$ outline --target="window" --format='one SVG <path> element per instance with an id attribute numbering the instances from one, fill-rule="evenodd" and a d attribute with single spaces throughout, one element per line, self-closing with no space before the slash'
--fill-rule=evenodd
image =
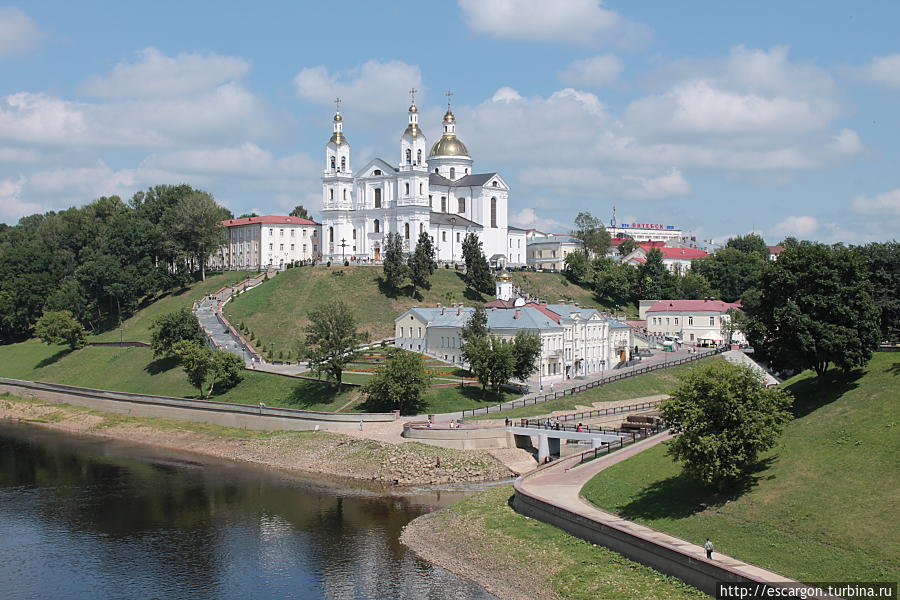
<path id="1" fill-rule="evenodd" d="M 336 158 L 333 156 L 331 156 L 330 161 L 330 167 L 332 171 L 336 169 Z"/>
<path id="2" fill-rule="evenodd" d="M 295 244 L 291 244 L 290 250 L 293 252 L 295 249 Z"/>
<path id="3" fill-rule="evenodd" d="M 374 204 L 375 208 L 381 208 L 382 202 L 382 192 L 381 188 L 375 188 L 374 193 Z"/>
<path id="4" fill-rule="evenodd" d="M 419 183 L 419 195 L 422 195 L 423 193 L 423 184 L 421 183 Z"/>
<path id="5" fill-rule="evenodd" d="M 406 149 L 405 153 L 405 157 L 406 163 L 407 165 L 411 164 L 412 161 L 411 156 L 411 151 L 410 149 Z"/>
<path id="6" fill-rule="evenodd" d="M 675 317 L 674 320 L 674 324 L 677 325 L 679 324 L 679 320 L 678 317 Z"/>
<path id="7" fill-rule="evenodd" d="M 498 183 L 495 179 L 495 181 L 493 181 L 492 186 L 494 187 L 498 187 Z"/>
<path id="8" fill-rule="evenodd" d="M 373 171 L 373 175 L 375 176 L 379 176 L 382 175 L 382 171 L 377 169 Z"/>
<path id="9" fill-rule="evenodd" d="M 407 183 L 405 185 L 405 195 L 408 196 L 409 196 L 410 192 L 410 185 L 411 184 Z"/>
<path id="10" fill-rule="evenodd" d="M 693 316 L 689 316 L 688 319 L 688 325 L 693 325 Z"/>
<path id="11" fill-rule="evenodd" d="M 447 199 L 444 195 L 441 198 L 441 212 L 443 213 L 447 212 Z"/>
<path id="12" fill-rule="evenodd" d="M 342 157 L 341 160 L 341 170 L 342 172 L 346 170 L 346 157 Z"/>
<path id="13" fill-rule="evenodd" d="M 455 167 L 451 167 L 450 170 L 449 175 L 449 179 L 454 180 L 455 178 Z"/>
<path id="14" fill-rule="evenodd" d="M 420 234 L 425 232 L 425 228 L 424 223 L 420 223 L 419 228 L 419 232 Z"/>
<path id="15" fill-rule="evenodd" d="M 355 228 L 354 228 L 352 232 L 352 238 L 354 241 L 357 237 L 357 232 Z"/>
<path id="16" fill-rule="evenodd" d="M 715 324 L 715 318 L 714 316 L 710 316 L 709 319 L 709 324 L 710 326 L 714 326 Z"/>
<path id="17" fill-rule="evenodd" d="M 404 226 L 404 235 L 406 240 L 410 240 L 410 228 L 409 223 L 405 223 Z"/>
<path id="18" fill-rule="evenodd" d="M 496 197 L 491 197 L 490 213 L 491 227 L 493 228 L 497 228 L 497 201 Z"/>
<path id="19" fill-rule="evenodd" d="M 375 219 L 374 222 L 374 231 L 375 233 L 379 233 L 380 231 L 380 221 L 377 219 Z"/>
<path id="20" fill-rule="evenodd" d="M 460 213 L 461 214 L 465 212 L 465 207 L 466 203 L 465 198 L 458 198 L 458 213 Z"/>
<path id="21" fill-rule="evenodd" d="M 304 244 L 302 246 L 302 252 L 305 254 L 307 251 L 307 246 L 308 245 Z"/>
<path id="22" fill-rule="evenodd" d="M 295 230 L 293 229 L 291 229 L 290 232 L 291 237 L 294 237 L 295 235 Z"/>
<path id="23" fill-rule="evenodd" d="M 284 244 L 282 244 L 284 243 L 280 244 L 279 249 L 281 251 L 285 250 L 284 249 Z"/>
<path id="24" fill-rule="evenodd" d="M 446 231 L 442 231 L 442 241 L 445 242 L 447 241 L 446 235 Z"/>
<path id="25" fill-rule="evenodd" d="M 332 243 L 334 242 L 334 231 L 333 227 L 329 227 L 329 242 Z"/>
<path id="26" fill-rule="evenodd" d="M 330 200 L 334 200 L 334 189 L 332 188 L 329 189 L 330 195 Z"/>
<path id="27" fill-rule="evenodd" d="M 343 200 L 346 201 L 347 199 L 347 194 L 348 190 L 347 189 L 343 189 Z"/>
<path id="28" fill-rule="evenodd" d="M 280 237 L 284 237 L 284 229 L 279 229 L 279 231 Z"/>
<path id="29" fill-rule="evenodd" d="M 273 245 L 271 242 L 269 245 L 269 250 L 272 251 L 273 249 Z"/>
<path id="30" fill-rule="evenodd" d="M 459 243 L 460 241 L 460 237 L 461 233 L 460 232 L 456 232 L 456 242 Z"/>
<path id="31" fill-rule="evenodd" d="M 433 199 L 433 195 L 429 195 L 428 197 L 429 201 L 429 205 L 431 210 L 434 210 Z"/>
<path id="32" fill-rule="evenodd" d="M 422 163 L 422 151 L 420 148 L 417 152 L 417 157 L 416 164 L 419 165 Z"/>
<path id="33" fill-rule="evenodd" d="M 270 228 L 269 231 L 269 235 L 272 236 L 274 235 L 274 229 Z"/>
<path id="34" fill-rule="evenodd" d="M 435 172 L 436 174 L 440 172 L 439 171 L 436 167 L 434 170 L 434 174 Z"/>

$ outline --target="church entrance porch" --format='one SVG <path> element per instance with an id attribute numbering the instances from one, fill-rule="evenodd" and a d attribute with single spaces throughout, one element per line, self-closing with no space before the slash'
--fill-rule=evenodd
<path id="1" fill-rule="evenodd" d="M 377 245 L 373 248 L 374 252 L 374 260 L 376 261 L 380 261 L 381 259 L 381 251 L 380 246 Z"/>

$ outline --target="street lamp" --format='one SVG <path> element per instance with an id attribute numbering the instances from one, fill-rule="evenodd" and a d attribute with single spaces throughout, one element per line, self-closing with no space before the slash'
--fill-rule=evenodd
<path id="1" fill-rule="evenodd" d="M 345 238 L 341 238 L 341 244 L 338 246 L 342 248 L 342 263 L 345 262 L 345 248 L 349 245 L 346 242 Z"/>
<path id="2" fill-rule="evenodd" d="M 124 329 L 123 327 L 119 327 L 120 337 L 120 343 L 123 343 L 124 339 Z"/>
<path id="3" fill-rule="evenodd" d="M 455 249 L 454 230 L 456 218 L 455 217 L 451 217 L 448 219 L 451 225 L 451 263 L 455 262 L 454 261 L 454 251 Z"/>

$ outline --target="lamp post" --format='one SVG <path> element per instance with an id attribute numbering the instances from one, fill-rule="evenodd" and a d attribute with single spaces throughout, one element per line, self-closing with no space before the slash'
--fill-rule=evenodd
<path id="1" fill-rule="evenodd" d="M 124 329 L 123 327 L 119 327 L 120 337 L 120 343 L 123 343 L 124 339 Z"/>
<path id="2" fill-rule="evenodd" d="M 601 370 L 601 380 L 603 379 L 604 375 L 605 363 L 607 362 L 603 359 L 602 359 L 598 362 L 600 362 Z"/>
<path id="3" fill-rule="evenodd" d="M 454 263 L 454 253 L 455 249 L 454 230 L 456 218 L 451 216 L 448 220 L 451 225 L 451 242 L 450 240 L 451 247 L 451 263 Z"/>
<path id="4" fill-rule="evenodd" d="M 341 244 L 337 245 L 342 248 L 342 263 L 345 262 L 345 248 L 349 245 L 346 242 L 345 238 L 341 238 Z"/>

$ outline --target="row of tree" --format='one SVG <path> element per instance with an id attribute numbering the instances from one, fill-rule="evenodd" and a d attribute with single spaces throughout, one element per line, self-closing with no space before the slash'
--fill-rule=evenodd
<path id="1" fill-rule="evenodd" d="M 534 334 L 520 330 L 511 340 L 492 335 L 487 326 L 487 315 L 483 308 L 477 308 L 461 331 L 462 343 L 462 356 L 469 365 L 469 369 L 481 384 L 483 390 L 489 386 L 495 393 L 499 392 L 502 386 L 514 379 L 525 381 L 539 368 L 537 361 L 540 356 L 541 348 L 540 338 Z"/>
<path id="2" fill-rule="evenodd" d="M 144 297 L 183 287 L 195 277 L 204 278 L 207 259 L 224 241 L 224 233 L 218 222 L 231 216 L 230 212 L 216 204 L 211 195 L 186 185 L 174 186 L 163 185 L 137 193 L 127 202 L 115 196 L 100 198 L 82 207 L 24 217 L 15 227 L 0 226 L 0 340 L 9 341 L 26 337 L 43 313 L 66 311 L 87 329 L 94 330 L 114 325 L 133 312 Z"/>

